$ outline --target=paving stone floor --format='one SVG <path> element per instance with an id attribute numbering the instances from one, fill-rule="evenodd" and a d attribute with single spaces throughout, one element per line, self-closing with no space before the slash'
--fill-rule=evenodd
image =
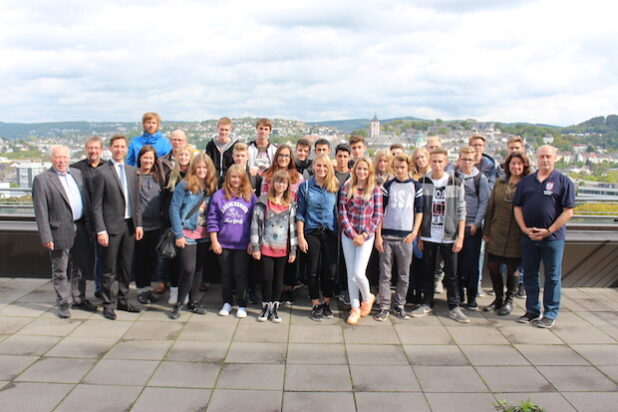
<path id="1" fill-rule="evenodd" d="M 365 317 L 355 328 L 345 324 L 343 308 L 337 308 L 335 319 L 317 323 L 308 318 L 310 307 L 308 299 L 298 299 L 295 306 L 282 308 L 283 324 L 256 323 L 258 308 L 251 308 L 248 319 L 218 317 L 219 289 L 215 287 L 203 297 L 209 314 L 201 316 L 185 313 L 176 322 L 166 318 L 167 304 L 150 305 L 142 314 L 118 313 L 119 319 L 111 322 L 96 314 L 73 310 L 71 320 L 56 318 L 52 285 L 46 279 L 0 278 L 0 411 L 8 411 L 224 411 L 448 411 L 495 411 L 494 403 L 499 400 L 517 402 L 528 399 L 550 411 L 618 411 L 618 289 L 564 289 L 562 311 L 555 327 L 548 331 L 514 321 L 523 312 L 521 299 L 511 317 L 499 317 L 492 313 L 467 312 L 473 321 L 468 325 L 460 325 L 448 318 L 444 297 L 439 295 L 435 313 L 424 318 L 403 321 L 392 317 L 383 323 Z M 491 296 L 480 299 L 480 304 L 489 304 Z"/>

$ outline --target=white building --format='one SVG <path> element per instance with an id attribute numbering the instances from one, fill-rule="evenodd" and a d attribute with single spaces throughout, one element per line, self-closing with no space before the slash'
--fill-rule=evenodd
<path id="1" fill-rule="evenodd" d="M 25 162 L 23 163 L 15 163 L 17 185 L 21 188 L 31 188 L 34 177 L 52 166 L 50 162 Z"/>
<path id="2" fill-rule="evenodd" d="M 380 133 L 380 122 L 377 117 L 377 115 L 374 115 L 374 117 L 371 122 L 370 127 L 370 136 L 371 138 L 375 138 L 379 137 Z"/>

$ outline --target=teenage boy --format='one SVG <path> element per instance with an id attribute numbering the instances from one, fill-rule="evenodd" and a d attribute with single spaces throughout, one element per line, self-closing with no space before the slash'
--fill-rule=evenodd
<path id="1" fill-rule="evenodd" d="M 257 174 L 261 176 L 264 171 L 269 167 L 274 159 L 274 157 L 277 147 L 269 142 L 269 137 L 272 130 L 272 123 L 269 119 L 261 118 L 256 123 L 257 139 L 249 143 L 248 152 L 248 164 L 250 172 L 253 176 Z"/>
<path id="2" fill-rule="evenodd" d="M 335 153 L 335 174 L 339 182 L 340 189 L 346 181 L 350 178 L 350 170 L 349 165 L 351 150 L 349 146 L 344 143 L 340 143 L 342 144 L 337 145 Z"/>
<path id="3" fill-rule="evenodd" d="M 163 133 L 158 130 L 160 129 L 161 119 L 159 114 L 152 112 L 147 112 L 142 115 L 143 134 L 132 139 L 128 149 L 126 163 L 131 166 L 137 166 L 137 156 L 141 148 L 145 145 L 150 145 L 154 147 L 157 153 L 157 157 L 160 158 L 164 156 L 170 152 L 172 148 L 171 144 L 167 138 L 163 137 Z"/>
<path id="4" fill-rule="evenodd" d="M 435 149 L 430 154 L 431 173 L 421 178 L 420 182 L 423 187 L 423 217 L 421 225 L 421 240 L 418 247 L 423 251 L 423 258 L 425 263 L 423 295 L 423 304 L 412 312 L 412 316 L 417 317 L 424 316 L 433 311 L 435 285 L 434 278 L 435 270 L 438 263 L 438 252 L 443 260 L 447 291 L 447 297 L 450 317 L 461 323 L 469 323 L 469 320 L 461 310 L 459 303 L 458 285 L 456 276 L 457 254 L 463 247 L 466 211 L 463 184 L 459 179 L 445 170 L 448 160 L 448 152 L 444 149 Z"/>
<path id="5" fill-rule="evenodd" d="M 466 222 L 463 248 L 458 255 L 457 274 L 459 285 L 459 292 L 461 301 L 467 298 L 464 308 L 475 311 L 479 309 L 476 300 L 478 290 L 480 265 L 479 260 L 481 248 L 482 232 L 482 225 L 487 209 L 490 192 L 487 178 L 474 166 L 475 154 L 475 149 L 469 146 L 465 146 L 460 149 L 458 163 L 455 170 L 456 176 L 463 181 L 465 191 L 466 213 Z M 466 292 L 464 296 L 464 287 Z"/>
<path id="6" fill-rule="evenodd" d="M 423 189 L 420 183 L 410 178 L 411 160 L 408 156 L 401 154 L 395 156 L 393 160 L 394 178 L 383 184 L 384 217 L 378 228 L 376 235 L 376 248 L 380 254 L 379 259 L 380 264 L 379 293 L 380 310 L 374 318 L 379 321 L 384 321 L 390 316 L 391 296 L 391 279 L 394 257 L 397 263 L 397 283 L 394 304 L 394 310 L 397 316 L 402 319 L 410 318 L 404 308 L 409 282 L 410 269 L 413 256 L 412 243 L 418 234 L 422 220 L 423 204 Z"/>
<path id="7" fill-rule="evenodd" d="M 323 138 L 321 138 L 316 141 L 314 145 L 314 149 L 316 156 L 323 154 L 330 156 L 330 144 L 328 140 Z"/>
<path id="8" fill-rule="evenodd" d="M 310 141 L 306 138 L 302 138 L 297 141 L 295 149 L 295 162 L 297 171 L 303 175 L 304 180 L 308 180 L 313 175 L 312 166 L 312 161 L 309 157 L 311 149 L 311 145 Z"/>
<path id="9" fill-rule="evenodd" d="M 391 144 L 389 149 L 393 157 L 394 157 L 400 154 L 404 154 L 404 148 L 402 144 L 398 143 L 395 143 Z"/>
<path id="10" fill-rule="evenodd" d="M 234 163 L 232 157 L 233 148 L 236 140 L 232 138 L 231 134 L 233 127 L 231 119 L 227 117 L 221 117 L 217 123 L 217 136 L 213 137 L 206 145 L 205 152 L 214 162 L 217 173 L 219 186 L 221 186 L 228 168 Z"/>
<path id="11" fill-rule="evenodd" d="M 258 195 L 257 191 L 261 188 L 261 177 L 258 175 L 251 175 L 248 165 L 248 145 L 242 142 L 237 142 L 234 146 L 232 155 L 234 164 L 238 164 L 242 166 L 246 169 L 251 185 L 257 196 Z"/>
<path id="12" fill-rule="evenodd" d="M 360 135 L 351 135 L 349 139 L 349 144 L 351 151 L 352 158 L 349 160 L 348 167 L 351 169 L 356 161 L 357 160 L 365 155 L 366 148 L 365 141 L 364 137 Z"/>
<path id="13" fill-rule="evenodd" d="M 484 136 L 480 134 L 473 134 L 469 139 L 469 145 L 475 149 L 475 162 L 474 166 L 482 173 L 486 176 L 491 190 L 493 187 L 498 174 L 498 163 L 490 156 L 485 153 L 484 152 L 486 144 L 486 140 Z"/>

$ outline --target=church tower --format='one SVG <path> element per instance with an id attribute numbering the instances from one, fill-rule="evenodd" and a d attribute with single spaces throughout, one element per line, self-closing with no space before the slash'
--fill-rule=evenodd
<path id="1" fill-rule="evenodd" d="M 371 138 L 375 138 L 379 137 L 380 133 L 380 122 L 377 117 L 374 113 L 374 117 L 371 122 L 370 127 L 370 136 Z"/>

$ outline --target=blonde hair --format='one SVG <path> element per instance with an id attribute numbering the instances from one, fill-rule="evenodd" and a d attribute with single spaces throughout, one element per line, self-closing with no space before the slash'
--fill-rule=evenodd
<path id="1" fill-rule="evenodd" d="M 350 199 L 355 195 L 358 185 L 358 179 L 356 175 L 356 171 L 360 163 L 366 163 L 369 171 L 366 184 L 362 192 L 362 199 L 366 200 L 370 199 L 376 186 L 376 180 L 375 171 L 373 166 L 369 159 L 365 157 L 360 157 L 355 163 L 352 169 L 351 174 L 349 186 L 349 190 L 347 194 L 347 198 Z"/>
<path id="2" fill-rule="evenodd" d="M 279 170 L 273 174 L 271 180 L 268 194 L 268 198 L 270 202 L 275 202 L 277 195 L 275 189 L 275 182 L 284 181 L 287 183 L 287 187 L 283 194 L 282 199 L 282 205 L 289 205 L 292 199 L 291 180 L 289 174 L 284 170 Z"/>
<path id="3" fill-rule="evenodd" d="M 232 121 L 230 118 L 226 117 L 223 117 L 219 119 L 217 123 L 217 127 L 221 126 L 222 125 L 226 125 L 233 126 Z"/>
<path id="4" fill-rule="evenodd" d="M 459 152 L 460 158 L 463 153 L 469 154 L 476 154 L 476 152 L 474 148 L 470 146 L 464 146 L 460 148 Z"/>
<path id="5" fill-rule="evenodd" d="M 413 151 L 412 156 L 412 166 L 411 170 L 413 178 L 417 180 L 421 177 L 425 175 L 429 170 L 429 151 L 424 147 L 418 147 Z M 417 160 L 421 153 L 424 154 L 427 160 L 427 165 L 424 170 L 419 170 L 417 163 Z"/>
<path id="6" fill-rule="evenodd" d="M 173 191 L 176 185 L 181 179 L 181 171 L 179 162 L 176 160 L 172 169 L 169 176 L 168 183 L 166 189 Z M 187 144 L 177 148 L 175 152 L 176 159 L 180 153 L 184 151 L 189 154 L 189 168 L 195 153 L 195 149 L 193 145 Z"/>
<path id="7" fill-rule="evenodd" d="M 245 169 L 241 165 L 235 164 L 228 168 L 223 185 L 223 189 L 225 193 L 225 198 L 228 200 L 232 198 L 234 194 L 234 190 L 231 185 L 231 176 L 236 172 L 241 178 L 241 185 L 239 189 L 239 194 L 245 201 L 249 202 L 251 199 L 253 190 L 248 177 Z"/>
<path id="8" fill-rule="evenodd" d="M 186 183 L 186 190 L 190 191 L 194 194 L 197 194 L 201 189 L 200 179 L 196 174 L 197 167 L 202 163 L 204 163 L 207 169 L 207 174 L 205 179 L 206 193 L 211 196 L 216 190 L 217 180 L 215 166 L 209 156 L 204 153 L 199 153 L 193 157 L 184 180 Z"/>
<path id="9" fill-rule="evenodd" d="M 233 153 L 240 152 L 248 152 L 248 147 L 246 143 L 241 142 L 237 142 L 233 147 Z"/>
<path id="10" fill-rule="evenodd" d="M 391 152 L 387 149 L 381 149 L 377 151 L 376 152 L 374 159 L 374 168 L 377 175 L 378 171 L 378 165 L 380 161 L 383 157 L 386 157 L 388 163 L 387 164 L 387 170 L 384 172 L 388 175 L 392 175 L 392 161 L 393 157 Z"/>
<path id="11" fill-rule="evenodd" d="M 320 154 L 313 159 L 312 166 L 313 168 L 316 164 L 316 162 L 321 161 L 326 163 L 327 168 L 327 172 L 324 183 L 323 187 L 329 192 L 334 193 L 338 191 L 339 187 L 339 182 L 335 174 L 331 159 L 325 154 Z"/>
<path id="12" fill-rule="evenodd" d="M 159 127 L 160 129 L 161 123 L 161 118 L 159 114 L 155 112 L 147 112 L 143 114 L 142 119 L 142 125 L 148 120 L 154 119 L 155 120 L 156 120 Z"/>
<path id="13" fill-rule="evenodd" d="M 430 143 L 437 143 L 438 146 L 442 147 L 442 142 L 440 138 L 435 136 L 427 138 L 426 143 L 426 147 L 429 147 Z"/>

